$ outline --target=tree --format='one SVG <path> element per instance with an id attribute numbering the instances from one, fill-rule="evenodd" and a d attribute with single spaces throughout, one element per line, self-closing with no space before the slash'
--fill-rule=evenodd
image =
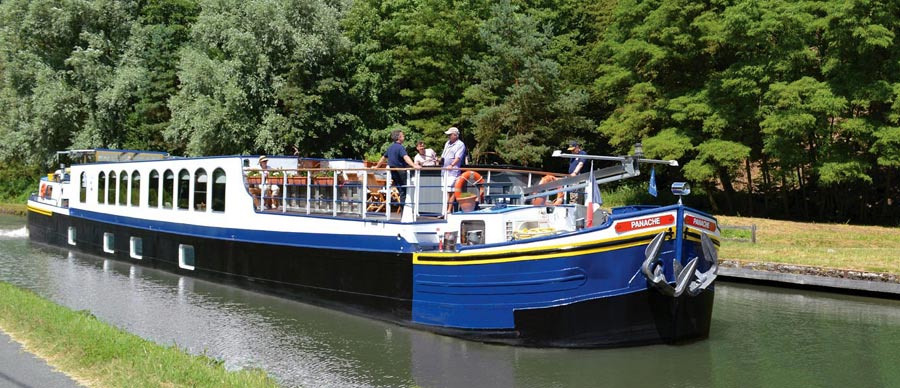
<path id="1" fill-rule="evenodd" d="M 282 153 L 293 144 L 301 145 L 306 151 L 316 146 L 328 147 L 334 138 L 328 138 L 329 142 L 314 140 L 319 136 L 327 136 L 334 128 L 326 127 L 311 128 L 307 126 L 322 123 L 308 118 L 324 116 L 303 108 L 310 106 L 315 109 L 328 103 L 307 104 L 322 96 L 318 91 L 306 89 L 309 85 L 321 86 L 329 82 L 319 74 L 307 71 L 330 61 L 343 44 L 338 26 L 343 5 L 317 0 L 250 1 L 224 0 L 201 1 L 201 12 L 192 27 L 190 44 L 181 51 L 179 66 L 180 91 L 169 102 L 172 113 L 171 124 L 164 134 L 167 141 L 186 145 L 184 152 L 190 155 L 247 153 L 251 152 Z M 298 77 L 311 77 L 314 81 L 304 82 Z M 286 103 L 290 104 L 291 111 L 285 111 Z M 303 86 L 302 91 L 290 90 Z"/>
<path id="2" fill-rule="evenodd" d="M 559 65 L 547 55 L 546 48 L 551 41 L 552 33 L 549 27 L 540 28 L 534 18 L 521 13 L 508 1 L 502 1 L 491 8 L 491 17 L 482 25 L 480 36 L 487 46 L 487 52 L 481 57 L 470 62 L 475 71 L 476 82 L 465 91 L 467 107 L 462 114 L 470 115 L 477 144 L 471 151 L 476 160 L 483 160 L 487 154 L 496 150 L 504 162 L 528 165 L 542 165 L 548 159 L 549 151 L 556 133 L 574 128 L 588 128 L 593 125 L 592 121 L 580 115 L 580 111 L 587 102 L 587 94 L 576 90 L 563 90 L 559 74 Z"/>

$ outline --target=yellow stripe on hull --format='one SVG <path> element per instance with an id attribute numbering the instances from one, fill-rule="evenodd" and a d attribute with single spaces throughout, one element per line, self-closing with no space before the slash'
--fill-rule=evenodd
<path id="1" fill-rule="evenodd" d="M 436 253 L 426 252 L 413 254 L 413 264 L 430 265 L 458 265 L 487 264 L 549 259 L 596 253 L 644 245 L 648 241 L 639 241 L 601 247 L 593 249 L 579 250 L 579 247 L 591 245 L 611 243 L 621 240 L 630 240 L 646 236 L 648 240 L 662 230 L 656 230 L 648 232 L 621 237 L 570 244 L 564 244 L 551 246 L 533 247 L 522 249 L 501 250 L 497 251 L 457 253 L 452 252 L 442 253 Z M 428 258 L 455 258 L 462 259 L 486 255 L 504 255 L 502 254 L 519 255 L 526 255 L 527 257 L 516 256 L 493 259 L 458 261 L 430 260 Z M 550 250 L 558 249 L 559 251 L 551 253 L 535 255 L 528 255 L 532 252 Z M 674 239 L 674 233 L 672 238 L 666 240 Z"/>
<path id="2" fill-rule="evenodd" d="M 31 206 L 26 206 L 27 211 L 28 211 L 47 216 L 51 216 L 53 212 L 45 210 L 36 208 Z"/>

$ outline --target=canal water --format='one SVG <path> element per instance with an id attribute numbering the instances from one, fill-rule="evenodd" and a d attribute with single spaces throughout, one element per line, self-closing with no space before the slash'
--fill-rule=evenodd
<path id="1" fill-rule="evenodd" d="M 604 350 L 533 349 L 481 344 L 435 335 L 235 288 L 28 242 L 22 217 L 0 216 L 0 281 L 12 283 L 75 310 L 88 310 L 101 320 L 161 344 L 177 346 L 223 360 L 227 369 L 262 368 L 285 386 L 324 387 L 822 387 L 900 387 L 900 301 L 718 282 L 710 339 L 677 346 L 666 345 Z"/>

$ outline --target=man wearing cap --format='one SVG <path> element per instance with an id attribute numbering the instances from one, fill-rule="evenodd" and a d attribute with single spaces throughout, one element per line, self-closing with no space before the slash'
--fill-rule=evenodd
<path id="1" fill-rule="evenodd" d="M 380 168 L 386 161 L 389 168 L 401 168 L 412 167 L 418 169 L 422 168 L 419 164 L 414 162 L 409 156 L 403 144 L 405 136 L 402 130 L 393 130 L 390 135 L 392 142 L 375 167 Z M 390 171 L 392 183 L 398 189 L 398 193 L 401 201 L 405 201 L 407 188 L 407 171 L 392 170 Z M 397 205 L 402 207 L 402 203 Z"/>
<path id="2" fill-rule="evenodd" d="M 570 176 L 575 176 L 579 174 L 584 166 L 584 158 L 572 158 L 570 162 L 568 172 Z M 581 147 L 580 141 L 571 141 L 567 149 L 570 153 L 578 155 L 586 155 L 586 152 Z M 578 203 L 580 192 L 572 191 L 569 195 L 570 203 Z M 556 200 L 560 200 L 564 197 L 560 195 Z"/>
<path id="3" fill-rule="evenodd" d="M 574 176 L 579 174 L 584 165 L 584 158 L 573 158 L 570 162 L 568 172 L 570 176 Z M 568 151 L 569 151 L 573 154 L 582 155 L 586 155 L 586 152 L 581 148 L 581 144 L 577 141 L 573 141 L 569 143 Z"/>
<path id="4" fill-rule="evenodd" d="M 461 173 L 460 167 L 466 152 L 466 148 L 463 142 L 459 138 L 460 133 L 458 128 L 451 127 L 444 133 L 448 135 L 448 140 L 445 144 L 443 152 L 441 157 L 443 170 L 442 171 L 442 184 L 446 189 L 448 193 L 448 206 L 447 213 L 452 212 L 453 187 Z"/>
<path id="5" fill-rule="evenodd" d="M 267 182 L 267 178 L 269 174 L 267 163 L 268 159 L 265 155 L 261 155 L 258 160 L 258 162 L 260 169 L 261 182 L 260 186 L 260 190 L 262 198 L 262 203 L 259 210 L 264 210 L 268 208 L 271 203 L 273 209 L 278 207 L 278 202 L 277 197 L 279 196 L 280 190 L 279 186 L 275 184 L 269 185 Z"/>

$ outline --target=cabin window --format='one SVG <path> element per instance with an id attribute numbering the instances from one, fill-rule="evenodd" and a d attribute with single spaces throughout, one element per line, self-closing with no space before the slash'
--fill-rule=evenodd
<path id="1" fill-rule="evenodd" d="M 212 210 L 215 212 L 225 212 L 226 180 L 226 175 L 223 169 L 217 168 L 213 173 L 212 200 Z"/>
<path id="2" fill-rule="evenodd" d="M 154 208 L 159 207 L 159 183 L 160 185 L 159 173 L 155 170 L 151 170 L 150 175 L 148 191 L 148 206 Z"/>
<path id="3" fill-rule="evenodd" d="M 115 171 L 110 171 L 108 176 L 109 180 L 107 188 L 107 196 L 106 203 L 112 205 L 116 204 L 116 189 L 117 177 Z"/>
<path id="4" fill-rule="evenodd" d="M 460 235 L 460 240 L 463 245 L 479 245 L 484 243 L 484 238 L 485 222 L 481 220 L 469 220 L 461 222 Z"/>
<path id="5" fill-rule="evenodd" d="M 162 203 L 164 208 L 169 209 L 173 209 L 174 187 L 174 181 L 175 183 L 174 173 L 170 170 L 166 170 L 164 174 L 163 181 L 163 194 Z"/>
<path id="6" fill-rule="evenodd" d="M 138 237 L 133 237 L 133 235 L 130 239 L 130 257 L 140 260 L 142 259 L 142 238 Z"/>
<path id="7" fill-rule="evenodd" d="M 87 192 L 87 185 L 86 172 L 82 172 L 80 175 L 80 187 L 79 200 L 82 204 L 86 202 Z"/>
<path id="8" fill-rule="evenodd" d="M 185 269 L 190 270 L 194 270 L 195 260 L 195 256 L 194 247 L 190 245 L 183 244 L 179 244 L 179 267 Z"/>
<path id="9" fill-rule="evenodd" d="M 100 172 L 98 180 L 97 195 L 97 200 L 99 204 L 105 204 L 106 177 L 105 172 Z"/>
<path id="10" fill-rule="evenodd" d="M 130 204 L 132 206 L 140 206 L 140 181 L 141 177 L 139 171 L 134 171 L 131 176 L 131 181 Z"/>
<path id="11" fill-rule="evenodd" d="M 200 211 L 206 211 L 207 207 L 208 176 L 205 170 L 201 168 L 195 171 L 194 194 L 194 209 Z"/>
<path id="12" fill-rule="evenodd" d="M 74 226 L 70 226 L 69 228 L 68 226 L 68 244 L 73 246 L 76 245 L 76 240 L 77 236 L 76 233 L 76 229 Z"/>
<path id="13" fill-rule="evenodd" d="M 128 179 L 128 175 L 125 171 L 121 171 L 119 176 L 120 176 L 118 188 L 118 205 L 126 205 L 128 198 L 128 186 L 129 188 Z"/>
<path id="14" fill-rule="evenodd" d="M 179 170 L 178 181 L 178 192 L 177 201 L 178 209 L 189 209 L 189 195 L 190 173 L 185 169 Z"/>
<path id="15" fill-rule="evenodd" d="M 112 233 L 105 232 L 103 236 L 103 248 L 104 252 L 109 253 L 115 253 L 115 235 Z"/>

